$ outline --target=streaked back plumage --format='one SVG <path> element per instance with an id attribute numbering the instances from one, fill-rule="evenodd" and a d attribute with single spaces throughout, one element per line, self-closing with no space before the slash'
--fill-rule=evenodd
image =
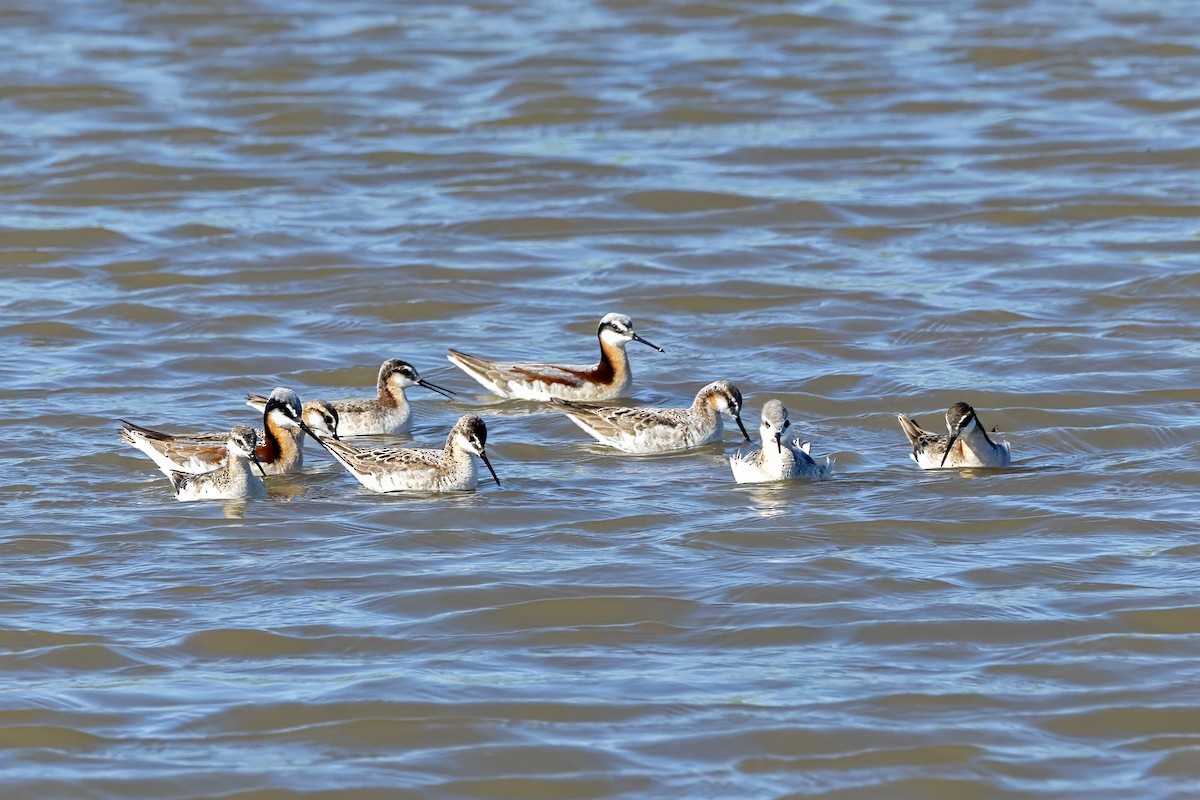
<path id="1" fill-rule="evenodd" d="M 545 401 L 556 399 L 575 401 L 600 401 L 620 396 L 626 392 L 632 380 L 632 374 L 625 348 L 629 341 L 637 341 L 662 352 L 662 348 L 649 342 L 635 332 L 631 318 L 621 314 L 609 313 L 600 321 L 597 331 L 601 351 L 600 360 L 595 365 L 574 365 L 528 362 L 504 362 L 471 355 L 450 348 L 448 360 L 493 394 L 506 398 Z"/>
<path id="2" fill-rule="evenodd" d="M 475 415 L 466 415 L 458 420 L 450 432 L 442 450 L 385 447 L 361 448 L 320 435 L 320 441 L 348 472 L 366 488 L 382 493 L 402 491 L 454 491 L 475 489 L 478 483 L 478 473 L 473 456 L 482 459 L 495 480 L 499 484 L 486 453 L 487 430 L 483 420 Z"/>
<path id="3" fill-rule="evenodd" d="M 181 501 L 250 499 L 267 497 L 266 487 L 260 476 L 253 471 L 249 462 L 254 458 L 257 445 L 257 432 L 249 426 L 240 424 L 233 427 L 227 437 L 225 458 L 217 468 L 203 473 L 188 473 L 177 471 L 166 471 L 176 498 Z"/>
<path id="4" fill-rule="evenodd" d="M 722 380 L 708 384 L 698 392 L 691 406 L 687 408 L 663 408 L 597 407 L 555 400 L 553 404 L 578 426 L 603 444 L 628 453 L 639 454 L 659 453 L 688 449 L 721 440 L 724 429 L 722 414 L 730 414 L 745 433 L 740 417 L 742 398 L 740 391 L 731 382 Z"/>
<path id="5" fill-rule="evenodd" d="M 968 403 L 956 402 L 946 411 L 947 434 L 937 434 L 923 428 L 912 418 L 904 414 L 897 414 L 897 418 L 912 447 L 910 457 L 922 469 L 982 468 L 997 468 L 1011 466 L 1011 447 L 1007 441 L 996 443 L 991 440 L 973 408 Z"/>
<path id="6" fill-rule="evenodd" d="M 369 399 L 356 399 L 327 402 L 339 415 L 339 436 L 351 436 L 405 433 L 411 427 L 412 411 L 405 389 L 418 385 L 448 397 L 454 393 L 424 379 L 411 364 L 400 359 L 389 359 L 380 366 L 377 378 L 377 397 Z M 261 394 L 247 394 L 246 404 L 262 412 L 268 399 Z"/>

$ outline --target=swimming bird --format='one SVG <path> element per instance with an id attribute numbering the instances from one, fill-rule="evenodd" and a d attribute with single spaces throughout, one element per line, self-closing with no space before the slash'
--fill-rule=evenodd
<path id="1" fill-rule="evenodd" d="M 376 492 L 419 491 L 440 492 L 475 489 L 478 483 L 478 473 L 473 456 L 478 456 L 487 467 L 498 486 L 499 480 L 486 454 L 486 427 L 482 419 L 474 415 L 467 415 L 460 418 L 449 433 L 443 450 L 380 447 L 365 449 L 320 434 L 317 439 L 363 486 Z"/>
<path id="2" fill-rule="evenodd" d="M 332 405 L 339 417 L 338 432 L 340 436 L 350 436 L 399 433 L 407 430 L 411 424 L 412 410 L 404 390 L 413 386 L 421 386 L 451 398 L 452 392 L 423 379 L 412 365 L 400 359 L 389 359 L 382 364 L 379 370 L 377 382 L 377 399 L 332 401 Z M 264 410 L 268 398 L 258 394 L 247 394 L 247 404 L 260 411 Z"/>
<path id="3" fill-rule="evenodd" d="M 1011 462 L 1010 444 L 1006 442 L 996 443 L 991 440 L 972 407 L 968 403 L 957 402 L 946 411 L 946 419 L 949 435 L 942 435 L 924 430 L 912 419 L 904 414 L 897 414 L 900 425 L 913 447 L 910 457 L 923 469 L 994 467 L 1008 467 Z"/>
<path id="4" fill-rule="evenodd" d="M 730 457 L 730 465 L 735 481 L 740 484 L 766 482 L 797 478 L 822 479 L 829 477 L 833 464 L 827 456 L 824 464 L 818 463 L 809 455 L 809 442 L 800 443 L 799 439 L 785 438 L 791 425 L 786 409 L 780 401 L 772 399 L 766 403 L 761 412 L 760 432 L 761 448 L 744 454 L 738 453 Z"/>
<path id="5" fill-rule="evenodd" d="M 177 500 L 184 501 L 215 499 L 235 499 L 266 498 L 267 492 L 263 479 L 251 470 L 248 459 L 253 460 L 261 472 L 262 468 L 256 453 L 257 443 L 257 432 L 249 426 L 240 424 L 233 427 L 227 436 L 226 453 L 222 462 L 216 469 L 201 473 L 190 473 L 172 470 L 167 472 Z"/>
<path id="6" fill-rule="evenodd" d="M 728 414 L 736 421 L 746 440 L 751 441 L 740 417 L 742 397 L 738 388 L 728 381 L 721 380 L 709 384 L 700 390 L 690 408 L 657 408 L 595 407 L 556 399 L 552 403 L 581 428 L 604 444 L 625 452 L 642 454 L 667 452 L 691 448 L 720 440 L 723 434 L 722 414 Z"/>
<path id="7" fill-rule="evenodd" d="M 582 366 L 535 363 L 513 363 L 499 362 L 465 354 L 453 349 L 449 350 L 448 360 L 494 394 L 511 399 L 542 400 L 557 399 L 591 401 L 604 400 L 619 396 L 627 390 L 631 381 L 631 371 L 625 347 L 631 341 L 637 341 L 661 352 L 666 352 L 637 334 L 630 317 L 610 312 L 600 321 L 597 332 L 600 344 L 600 360 L 596 365 Z"/>
<path id="8" fill-rule="evenodd" d="M 320 430 L 333 438 L 337 433 L 337 412 L 327 402 L 317 401 L 303 407 L 294 391 L 279 386 L 272 392 L 264 409 L 264 429 L 258 433 L 257 455 L 266 474 L 280 474 L 298 471 L 302 466 L 302 436 L 306 432 L 313 436 L 313 429 Z M 122 440 L 149 456 L 165 472 L 203 473 L 217 468 L 225 457 L 227 434 L 204 433 L 172 435 L 121 420 L 123 427 L 118 431 Z"/>

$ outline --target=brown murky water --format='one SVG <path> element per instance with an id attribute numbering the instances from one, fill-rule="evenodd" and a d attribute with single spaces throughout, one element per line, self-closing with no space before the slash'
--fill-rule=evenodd
<path id="1" fill-rule="evenodd" d="M 193 0 L 6 1 L 0 11 L 0 408 L 4 532 L 0 540 L 0 795 L 16 798 L 850 798 L 1194 798 L 1200 783 L 1200 460 L 1197 362 L 1200 309 L 1200 19 L 1191 2 L 996 3 L 570 2 L 421 3 Z M 252 419 L 241 395 L 289 384 L 304 397 L 363 397 L 386 357 L 405 358 L 459 399 L 418 392 L 412 443 L 434 447 L 460 413 L 481 412 L 502 486 L 450 497 L 370 495 L 315 449 L 303 474 L 271 480 L 272 498 L 241 509 L 175 502 L 148 460 L 116 442 L 114 418 L 208 430 Z M 485 397 L 444 360 L 445 349 L 577 361 L 593 357 L 596 320 L 622 310 L 667 354 L 634 346 L 635 403 L 681 405 L 711 379 L 733 379 L 746 395 L 751 428 L 764 400 L 780 397 L 815 452 L 836 457 L 837 478 L 821 485 L 734 486 L 725 460 L 737 438 L 689 454 L 627 459 L 601 449 L 544 406 Z M 1014 447 L 1014 469 L 978 475 L 916 471 L 893 413 L 906 410 L 932 425 L 953 400 L 971 401 Z"/>

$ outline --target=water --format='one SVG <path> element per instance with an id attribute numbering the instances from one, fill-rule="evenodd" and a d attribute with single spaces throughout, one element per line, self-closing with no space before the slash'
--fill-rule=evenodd
<path id="1" fill-rule="evenodd" d="M 993 4 L 700 2 L 272 3 L 11 0 L 0 13 L 0 303 L 3 536 L 0 540 L 0 780 L 5 798 L 698 798 L 1192 797 L 1200 775 L 1197 321 L 1200 315 L 1196 132 L 1200 26 L 1190 3 Z M 271 480 L 272 499 L 244 507 L 176 503 L 148 460 L 116 441 L 116 417 L 179 429 L 216 429 L 251 419 L 240 397 L 288 384 L 305 397 L 365 397 L 384 358 L 403 357 L 459 399 L 414 390 L 414 444 L 436 447 L 459 414 L 482 413 L 501 486 L 453 497 L 370 495 L 315 449 L 303 474 Z M 601 449 L 544 406 L 487 397 L 444 361 L 444 350 L 582 362 L 595 357 L 594 325 L 606 311 L 626 312 L 665 355 L 633 344 L 634 403 L 682 406 L 707 381 L 729 378 L 746 394 L 749 427 L 766 398 L 780 397 L 814 451 L 837 459 L 834 481 L 735 487 L 726 462 L 737 436 L 690 454 L 629 459 Z M 975 475 L 916 471 L 893 413 L 904 410 L 932 427 L 953 401 L 968 400 L 1014 449 L 1014 469 Z"/>

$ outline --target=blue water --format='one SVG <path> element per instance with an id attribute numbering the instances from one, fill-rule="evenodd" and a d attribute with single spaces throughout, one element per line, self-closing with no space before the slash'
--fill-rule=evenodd
<path id="1" fill-rule="evenodd" d="M 0 12 L 0 342 L 0 491 L 6 519 L 0 542 L 0 784 L 5 798 L 592 797 L 1185 798 L 1200 779 L 1197 381 L 1196 20 L 1185 3 L 1050 5 L 698 2 L 229 4 L 12 2 Z M 152 463 L 116 440 L 117 418 L 183 431 L 255 421 L 241 397 L 287 384 L 306 398 L 368 397 L 381 361 L 402 357 L 458 399 L 413 390 L 414 431 L 384 443 L 438 448 L 460 414 L 482 414 L 501 485 L 449 496 L 373 496 L 311 445 L 302 474 L 270 479 L 271 499 L 242 507 L 177 503 Z M 595 324 L 608 311 L 626 312 L 664 355 L 633 344 L 633 405 L 680 406 L 715 378 L 738 384 L 751 431 L 763 402 L 779 397 L 814 453 L 835 458 L 833 479 L 737 487 L 726 463 L 740 436 L 688 454 L 630 458 L 601 448 L 549 407 L 489 397 L 444 360 L 445 350 L 582 363 L 596 357 Z M 931 428 L 961 399 L 1013 446 L 1013 469 L 974 473 L 918 471 L 893 414 L 910 412 Z"/>

